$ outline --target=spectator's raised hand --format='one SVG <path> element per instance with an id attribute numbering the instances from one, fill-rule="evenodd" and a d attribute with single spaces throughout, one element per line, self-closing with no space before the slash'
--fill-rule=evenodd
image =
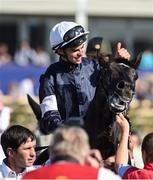
<path id="1" fill-rule="evenodd" d="M 117 114 L 116 117 L 116 121 L 118 125 L 120 128 L 121 132 L 121 136 L 118 148 L 117 149 L 115 163 L 116 170 L 118 171 L 118 167 L 122 164 L 127 164 L 128 162 L 128 145 L 129 129 L 129 124 L 125 117 L 124 118 L 123 114 L 119 113 L 121 114 Z"/>
<path id="2" fill-rule="evenodd" d="M 125 117 L 124 117 L 122 113 L 118 114 L 116 116 L 116 121 L 120 128 L 123 134 L 124 131 L 125 132 L 129 133 L 129 123 Z"/>

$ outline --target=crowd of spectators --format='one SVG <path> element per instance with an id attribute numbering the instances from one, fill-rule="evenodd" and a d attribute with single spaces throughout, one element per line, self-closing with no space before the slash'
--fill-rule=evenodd
<path id="1" fill-rule="evenodd" d="M 138 143 L 140 145 L 137 134 L 134 132 L 130 136 L 129 124 L 125 117 L 121 113 L 116 116 L 116 121 L 121 131 L 121 135 L 114 162 L 115 163 L 114 168 L 116 168 L 115 172 L 108 168 L 104 167 L 103 159 L 98 149 L 91 149 L 89 143 L 89 138 L 85 130 L 77 125 L 66 125 L 62 127 L 57 128 L 52 134 L 51 139 L 49 146 L 49 158 L 46 164 L 42 164 L 38 166 L 34 165 L 37 157 L 36 152 L 37 147 L 36 136 L 30 130 L 23 126 L 19 125 L 13 125 L 8 128 L 2 133 L 1 138 L 1 143 L 5 156 L 0 166 L 0 178 L 31 179 L 56 179 L 60 178 L 65 179 L 104 179 L 108 180 L 115 179 L 153 179 L 153 171 L 152 167 L 153 162 L 152 157 L 153 137 L 153 133 L 150 133 L 145 136 L 142 143 L 141 148 L 144 165 L 140 168 L 135 164 L 136 160 L 134 155 L 133 158 L 133 163 L 130 163 L 129 158 L 131 158 L 130 153 L 135 152 L 133 151 L 135 144 L 135 139 Z M 130 140 L 130 149 L 128 146 Z M 134 135 L 134 141 L 132 139 Z"/>
<path id="2" fill-rule="evenodd" d="M 14 55 L 11 55 L 9 49 L 8 45 L 5 43 L 0 43 L 0 66 L 1 72 L 0 85 L 0 89 L 2 89 L 4 94 L 9 95 L 14 95 L 14 97 L 26 95 L 25 94 L 37 95 L 38 80 L 38 76 L 42 73 L 43 70 L 51 64 L 51 59 L 49 54 L 47 51 L 46 52 L 42 46 L 38 45 L 35 49 L 31 47 L 29 42 L 25 40 L 20 43 L 19 46 L 14 53 Z M 9 68 L 8 72 L 9 70 L 10 76 L 7 72 L 7 68 Z M 22 68 L 22 73 L 21 71 Z M 37 80 L 36 78 L 37 75 Z"/>
<path id="3" fill-rule="evenodd" d="M 33 64 L 37 66 L 43 66 L 47 67 L 51 63 L 51 59 L 50 58 L 49 53 L 46 52 L 41 46 L 37 46 L 36 49 L 32 48 L 31 47 L 28 41 L 23 41 L 21 42 L 19 47 L 15 53 L 14 58 L 15 63 L 19 64 L 17 65 L 25 66 L 31 64 Z"/>
<path id="4" fill-rule="evenodd" d="M 50 56 L 48 52 L 44 50 L 42 46 L 38 45 L 35 49 L 31 47 L 29 42 L 25 40 L 21 42 L 13 55 L 10 54 L 8 45 L 5 43 L 0 43 L 0 66 L 1 66 L 8 63 L 15 63 L 21 66 L 26 66 L 30 64 L 32 64 L 38 66 L 43 66 L 48 67 L 51 62 Z"/>

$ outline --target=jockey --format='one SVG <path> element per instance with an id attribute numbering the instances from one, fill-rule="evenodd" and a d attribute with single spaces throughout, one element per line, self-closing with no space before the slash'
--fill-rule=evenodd
<path id="1" fill-rule="evenodd" d="M 99 77 L 100 67 L 98 61 L 95 61 L 83 56 L 85 56 L 85 45 L 87 38 L 89 32 L 85 30 L 82 26 L 74 22 L 63 21 L 55 25 L 52 29 L 50 33 L 50 41 L 51 47 L 54 52 L 59 55 L 59 61 L 49 66 L 45 73 L 41 75 L 40 80 L 39 96 L 40 100 L 40 104 L 42 116 L 39 121 L 40 129 L 44 134 L 48 134 L 58 127 L 66 123 L 69 118 L 78 117 L 83 118 L 86 114 L 89 105 L 93 98 L 95 93 L 96 87 Z M 123 58 L 127 56 L 127 50 L 121 47 L 121 42 L 117 49 L 118 55 Z"/>

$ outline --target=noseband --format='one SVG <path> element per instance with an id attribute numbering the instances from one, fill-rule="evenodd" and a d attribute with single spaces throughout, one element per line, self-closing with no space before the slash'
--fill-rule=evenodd
<path id="1" fill-rule="evenodd" d="M 128 107 L 129 103 L 131 100 L 130 98 L 126 99 L 124 99 L 117 91 L 115 86 L 114 93 L 111 95 L 109 94 L 108 89 L 105 85 L 104 82 L 106 81 L 105 78 L 109 73 L 105 73 L 108 71 L 108 67 L 104 66 L 105 67 L 101 67 L 101 73 L 100 78 L 98 83 L 100 83 L 104 91 L 106 98 L 106 100 L 109 106 L 109 110 L 114 113 L 116 114 L 118 113 L 122 113 L 127 114 Z M 123 80 L 122 80 L 116 85 L 118 89 L 123 88 L 125 84 L 128 84 Z M 118 63 L 127 67 L 129 67 L 128 65 L 124 65 L 123 63 Z M 118 108 L 115 107 L 118 106 Z M 115 101 L 116 99 L 116 103 Z M 118 104 L 117 102 L 118 100 Z M 123 107 L 124 105 L 124 109 Z"/>

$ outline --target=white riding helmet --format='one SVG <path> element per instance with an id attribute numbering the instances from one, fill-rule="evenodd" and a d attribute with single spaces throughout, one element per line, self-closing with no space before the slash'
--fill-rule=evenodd
<path id="1" fill-rule="evenodd" d="M 72 47 L 80 45 L 86 41 L 87 39 L 87 35 L 89 32 L 84 30 L 84 28 L 80 25 L 76 23 L 67 21 L 63 21 L 55 25 L 52 29 L 50 33 L 50 40 L 51 48 L 54 50 L 56 50 L 63 47 Z"/>

